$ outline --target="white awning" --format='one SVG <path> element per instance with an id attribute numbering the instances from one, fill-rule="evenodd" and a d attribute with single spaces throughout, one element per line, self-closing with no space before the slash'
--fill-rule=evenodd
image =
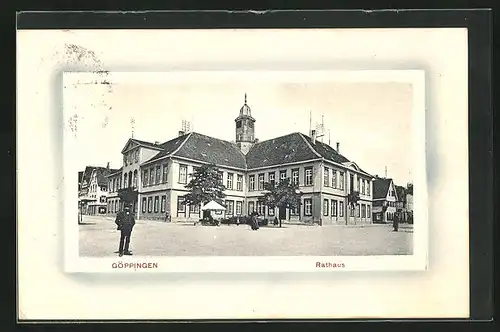
<path id="1" fill-rule="evenodd" d="M 215 211 L 223 211 L 227 209 L 218 203 L 212 200 L 213 201 L 211 201 L 203 206 L 201 209 L 202 210 Z"/>

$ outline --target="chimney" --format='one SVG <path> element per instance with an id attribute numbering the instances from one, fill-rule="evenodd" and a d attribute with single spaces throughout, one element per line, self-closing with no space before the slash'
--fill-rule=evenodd
<path id="1" fill-rule="evenodd" d="M 258 143 L 259 141 L 259 139 L 257 138 L 255 138 L 254 143 Z"/>
<path id="2" fill-rule="evenodd" d="M 107 164 L 106 168 L 109 170 L 110 168 L 110 164 L 108 161 Z"/>
<path id="3" fill-rule="evenodd" d="M 316 130 L 311 130 L 311 136 L 312 144 L 315 144 L 316 140 Z"/>
<path id="4" fill-rule="evenodd" d="M 336 142 L 336 149 L 337 153 L 340 153 L 339 148 L 340 143 L 338 142 Z"/>
<path id="5" fill-rule="evenodd" d="M 181 130 L 181 131 L 178 132 L 178 136 L 182 136 L 186 133 L 185 132 Z"/>
<path id="6" fill-rule="evenodd" d="M 155 141 L 154 143 L 155 145 L 159 145 L 161 143 L 159 141 Z"/>

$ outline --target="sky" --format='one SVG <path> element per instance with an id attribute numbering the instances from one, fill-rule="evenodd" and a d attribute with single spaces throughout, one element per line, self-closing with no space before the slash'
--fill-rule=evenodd
<path id="1" fill-rule="evenodd" d="M 313 127 L 323 119 L 326 131 L 323 142 L 335 147 L 339 141 L 341 154 L 355 162 L 363 169 L 373 175 L 385 176 L 387 166 L 387 177 L 392 177 L 399 186 L 413 181 L 411 177 L 413 156 L 412 135 L 412 87 L 409 83 L 333 82 L 286 83 L 270 82 L 248 82 L 144 83 L 128 83 L 115 83 L 111 86 L 98 84 L 66 86 L 64 90 L 64 110 L 66 114 L 77 114 L 78 166 L 83 170 L 87 165 L 104 166 L 109 162 L 111 168 L 120 168 L 122 161 L 121 151 L 132 134 L 131 118 L 135 120 L 133 137 L 141 140 L 165 142 L 176 137 L 183 119 L 191 122 L 192 131 L 230 141 L 235 141 L 235 121 L 247 93 L 247 102 L 255 119 L 255 136 L 261 141 L 295 132 L 308 134 L 311 114 Z"/>

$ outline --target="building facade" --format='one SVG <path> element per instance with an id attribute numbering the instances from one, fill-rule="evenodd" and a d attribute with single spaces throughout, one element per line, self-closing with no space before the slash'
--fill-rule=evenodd
<path id="1" fill-rule="evenodd" d="M 384 223 L 393 221 L 397 211 L 398 199 L 396 188 L 392 179 L 388 178 L 382 178 L 376 177 L 373 183 L 373 221 L 377 223 Z"/>
<path id="2" fill-rule="evenodd" d="M 167 221 L 171 222 L 196 221 L 201 218 L 200 206 L 189 206 L 182 204 L 184 195 L 189 191 L 184 187 L 190 180 L 190 176 L 196 168 L 206 164 L 216 164 L 226 189 L 225 198 L 226 211 L 218 213 L 220 217 L 245 216 L 256 210 L 263 218 L 311 222 L 322 224 L 339 224 L 372 223 L 373 177 L 340 153 L 338 143 L 337 150 L 316 139 L 314 130 L 309 136 L 298 132 L 260 142 L 255 137 L 255 120 L 252 115 L 245 96 L 245 102 L 235 120 L 235 143 L 192 132 L 188 133 L 180 132 L 177 137 L 161 144 L 129 139 L 122 150 L 123 166 L 119 172 L 108 174 L 108 183 L 110 190 L 108 197 L 108 214 L 112 216 L 121 208 L 117 194 L 118 189 L 131 188 L 138 193 L 134 208 L 138 219 Z M 300 207 L 293 209 L 270 209 L 258 202 L 258 197 L 263 196 L 264 182 L 276 182 L 288 178 L 298 185 L 302 194 Z M 353 191 L 360 192 L 360 199 L 353 210 L 349 209 L 348 194 Z"/>
<path id="3" fill-rule="evenodd" d="M 118 170 L 110 169 L 108 163 L 107 167 L 87 166 L 83 172 L 79 172 L 79 202 L 80 200 L 79 208 L 82 214 L 93 215 L 106 215 L 108 211 L 107 210 L 108 190 L 109 186 L 108 179 L 109 174 L 118 172 Z"/>

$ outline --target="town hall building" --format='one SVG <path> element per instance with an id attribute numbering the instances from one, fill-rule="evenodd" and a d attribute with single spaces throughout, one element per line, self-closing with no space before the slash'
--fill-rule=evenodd
<path id="1" fill-rule="evenodd" d="M 201 218 L 200 206 L 191 206 L 182 204 L 185 195 L 189 191 L 185 188 L 195 168 L 207 164 L 213 164 L 217 166 L 225 186 L 225 212 L 220 212 L 220 217 L 245 216 L 256 210 L 262 218 L 312 222 L 322 225 L 339 224 L 372 223 L 373 177 L 340 153 L 338 142 L 336 149 L 318 140 L 313 129 L 308 136 L 298 132 L 260 142 L 255 137 L 255 122 L 245 96 L 245 101 L 235 120 L 235 143 L 193 132 L 179 132 L 179 136 L 163 143 L 142 141 L 134 138 L 129 139 L 122 150 L 123 167 L 107 175 L 108 183 L 107 207 L 108 215 L 114 216 L 121 208 L 117 190 L 130 187 L 137 192 L 137 201 L 132 205 L 138 219 L 177 222 L 196 221 Z M 295 209 L 269 209 L 257 200 L 263 195 L 265 182 L 275 182 L 287 178 L 298 185 L 302 194 L 300 207 Z M 353 210 L 349 207 L 347 198 L 350 191 L 358 191 L 360 199 Z"/>

